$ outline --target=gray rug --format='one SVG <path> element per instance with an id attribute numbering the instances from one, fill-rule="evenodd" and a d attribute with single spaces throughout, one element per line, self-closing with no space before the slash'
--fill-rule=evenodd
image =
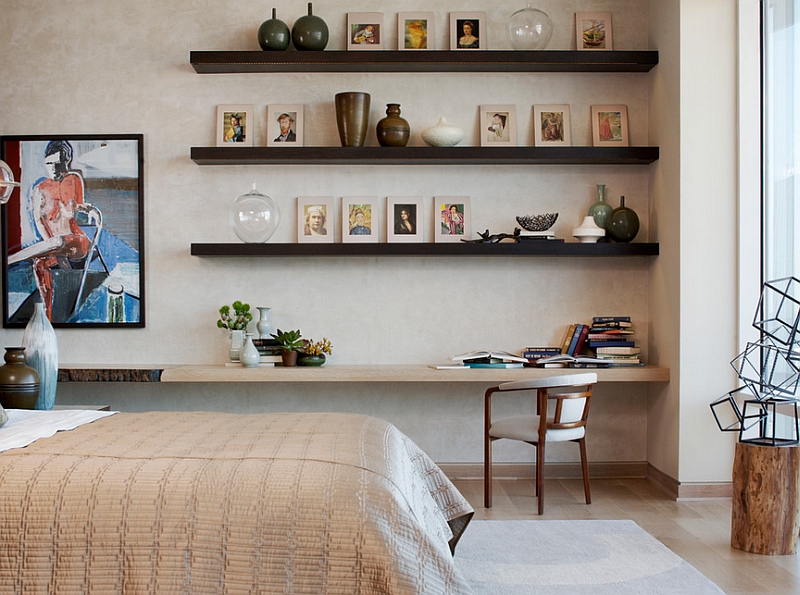
<path id="1" fill-rule="evenodd" d="M 529 595 L 533 594 L 564 595 L 659 595 L 663 594 L 710 595 L 725 594 L 715 584 L 632 521 L 472 521 L 458 544 L 455 557 L 457 566 L 477 595 Z"/>

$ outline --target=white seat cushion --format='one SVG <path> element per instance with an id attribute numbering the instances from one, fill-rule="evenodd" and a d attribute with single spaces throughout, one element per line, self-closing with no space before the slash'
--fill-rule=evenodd
<path id="1" fill-rule="evenodd" d="M 529 415 L 504 419 L 492 422 L 489 432 L 491 437 L 519 440 L 532 443 L 538 443 L 539 415 Z M 585 427 L 578 427 L 569 429 L 547 430 L 546 437 L 546 442 L 556 442 L 577 440 L 585 436 Z"/>

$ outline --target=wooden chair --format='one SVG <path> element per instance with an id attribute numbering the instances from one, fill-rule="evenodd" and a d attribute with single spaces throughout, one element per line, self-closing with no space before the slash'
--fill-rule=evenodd
<path id="1" fill-rule="evenodd" d="M 484 503 L 487 508 L 492 507 L 492 441 L 503 438 L 523 441 L 536 446 L 536 494 L 538 498 L 538 514 L 543 514 L 543 477 L 546 443 L 571 441 L 579 444 L 586 503 L 590 505 L 591 501 L 585 441 L 585 429 L 589 411 L 593 384 L 597 383 L 597 375 L 593 373 L 581 373 L 509 382 L 488 389 L 485 393 L 484 459 Z M 537 396 L 537 414 L 515 417 L 493 421 L 491 415 L 491 397 L 496 393 L 535 389 Z M 554 389 L 573 388 L 584 387 L 576 392 L 550 392 Z M 548 401 L 554 401 L 553 412 L 548 412 Z"/>

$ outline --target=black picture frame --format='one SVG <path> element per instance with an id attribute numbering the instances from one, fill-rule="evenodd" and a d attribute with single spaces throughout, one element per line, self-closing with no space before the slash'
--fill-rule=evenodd
<path id="1" fill-rule="evenodd" d="M 32 315 L 35 303 L 42 299 L 53 326 L 59 328 L 143 328 L 145 324 L 144 168 L 143 134 L 77 135 L 0 135 L 0 156 L 10 167 L 20 185 L 2 207 L 2 228 L 3 328 L 23 328 Z"/>

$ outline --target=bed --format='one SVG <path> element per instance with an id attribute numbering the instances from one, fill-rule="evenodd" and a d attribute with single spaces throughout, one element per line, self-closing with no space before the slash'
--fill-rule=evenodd
<path id="1" fill-rule="evenodd" d="M 388 422 L 365 416 L 334 413 L 236 414 L 188 412 L 152 412 L 148 413 L 117 413 L 0 453 L 0 593 L 113 594 L 254 594 L 258 593 L 389 594 L 466 594 L 472 592 L 453 565 L 452 551 L 472 515 L 472 508 L 433 462 L 412 441 Z"/>

